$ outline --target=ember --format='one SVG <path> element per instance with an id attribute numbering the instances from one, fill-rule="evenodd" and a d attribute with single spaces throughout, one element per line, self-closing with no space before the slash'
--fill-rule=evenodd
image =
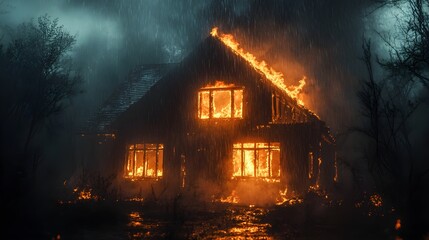
<path id="1" fill-rule="evenodd" d="M 98 198 L 98 196 L 92 194 L 92 189 L 90 188 L 85 188 L 81 190 L 77 187 L 73 189 L 73 193 L 77 195 L 77 199 L 80 200 L 90 200 L 92 199 L 97 200 Z"/>
<path id="2" fill-rule="evenodd" d="M 128 225 L 129 226 L 133 227 L 137 227 L 142 225 L 142 223 L 141 223 L 143 219 L 140 216 L 139 212 L 132 212 L 129 214 L 130 220 L 130 221 Z"/>
<path id="3" fill-rule="evenodd" d="M 384 204 L 383 203 L 381 196 L 377 194 L 372 194 L 374 195 L 370 196 L 370 200 L 372 204 L 376 207 L 380 207 Z"/>
<path id="4" fill-rule="evenodd" d="M 399 219 L 397 219 L 395 225 L 395 230 L 399 230 L 401 227 L 401 220 Z"/>

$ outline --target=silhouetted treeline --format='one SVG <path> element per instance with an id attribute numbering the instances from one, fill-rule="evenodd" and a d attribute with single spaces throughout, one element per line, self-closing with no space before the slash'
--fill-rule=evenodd
<path id="1" fill-rule="evenodd" d="M 370 39 L 363 42 L 363 61 L 367 69 L 368 76 L 363 82 L 358 94 L 361 107 L 361 113 L 364 120 L 355 130 L 364 136 L 365 142 L 363 149 L 363 155 L 378 192 L 382 193 L 387 202 L 391 202 L 403 221 L 405 236 L 414 239 L 422 238 L 429 228 L 428 214 L 428 203 L 429 157 L 427 149 L 429 129 L 427 124 L 422 124 L 421 120 L 428 121 L 429 65 L 429 0 L 410 0 L 402 1 L 381 1 L 381 7 L 397 7 L 403 11 L 405 18 L 397 19 L 398 34 L 387 35 L 382 33 L 378 33 L 382 43 L 388 47 L 388 57 L 384 58 L 374 56 Z M 381 70 L 381 74 L 375 73 Z"/>
<path id="2" fill-rule="evenodd" d="M 68 100 L 79 92 L 78 87 L 81 80 L 79 74 L 73 71 L 69 54 L 75 42 L 75 37 L 69 33 L 58 23 L 58 19 L 52 19 L 47 14 L 34 21 L 23 23 L 11 32 L 10 41 L 4 46 L 0 46 L 0 71 L 1 85 L 0 89 L 1 95 L 0 105 L 1 143 L 1 177 L 2 205 L 6 210 L 13 211 L 15 216 L 12 221 L 25 221 L 26 217 L 32 215 L 31 211 L 27 212 L 35 201 L 35 179 L 38 168 L 44 156 L 45 147 L 41 135 L 50 125 L 53 118 L 64 110 L 69 104 Z"/>

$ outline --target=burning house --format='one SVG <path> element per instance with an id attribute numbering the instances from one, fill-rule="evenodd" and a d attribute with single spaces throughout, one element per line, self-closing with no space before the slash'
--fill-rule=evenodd
<path id="1" fill-rule="evenodd" d="M 297 87 L 285 87 L 282 75 L 258 61 L 250 54 L 240 48 L 230 35 L 220 34 L 215 27 L 208 37 L 186 58 L 178 64 L 142 66 L 131 75 L 130 80 L 121 90 L 122 94 L 116 94 L 100 112 L 93 122 L 92 132 L 81 134 L 86 138 L 85 149 L 80 153 L 82 159 L 99 159 L 93 163 L 103 172 L 114 172 L 123 179 L 124 184 L 136 186 L 162 185 L 169 189 L 194 188 L 201 179 L 219 186 L 232 185 L 240 181 L 261 182 L 274 185 L 285 186 L 298 192 L 303 192 L 311 186 L 329 188 L 336 179 L 335 144 L 327 126 L 297 98 L 299 91 L 305 83 L 303 79 Z"/>

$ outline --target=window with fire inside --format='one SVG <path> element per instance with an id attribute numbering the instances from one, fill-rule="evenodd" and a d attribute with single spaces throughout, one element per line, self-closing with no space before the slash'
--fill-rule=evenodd
<path id="1" fill-rule="evenodd" d="M 163 158 L 164 148 L 163 144 L 145 143 L 141 143 L 139 144 L 133 144 L 128 146 L 127 153 L 126 176 L 132 179 L 143 178 L 159 178 L 163 176 Z"/>
<path id="2" fill-rule="evenodd" d="M 222 81 L 218 81 L 213 85 L 209 85 L 203 88 L 198 91 L 198 119 L 239 119 L 243 118 L 243 87 L 239 87 L 232 84 L 226 84 Z"/>
<path id="3" fill-rule="evenodd" d="M 270 179 L 275 180 L 280 178 L 280 142 L 267 142 L 263 143 L 259 142 L 253 143 L 246 142 L 248 143 L 237 143 L 233 144 L 233 178 L 259 178 Z"/>

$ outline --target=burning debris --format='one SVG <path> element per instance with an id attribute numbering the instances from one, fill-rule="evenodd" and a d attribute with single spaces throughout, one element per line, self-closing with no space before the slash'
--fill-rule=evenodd
<path id="1" fill-rule="evenodd" d="M 395 228 L 394 226 L 395 230 L 397 230 L 397 231 L 401 229 L 401 220 L 399 219 L 397 219 L 395 223 Z"/>
<path id="2" fill-rule="evenodd" d="M 92 194 L 92 189 L 90 188 L 85 188 L 80 190 L 77 186 L 76 188 L 73 189 L 73 191 L 76 196 L 78 200 L 97 200 L 99 199 L 98 196 Z"/>
<path id="3" fill-rule="evenodd" d="M 285 190 L 279 190 L 279 195 L 276 199 L 276 203 L 275 204 L 279 206 L 292 206 L 294 205 L 303 203 L 304 200 L 302 198 L 296 197 L 291 197 L 287 196 L 287 192 L 288 190 L 286 187 Z"/>
<path id="4" fill-rule="evenodd" d="M 370 200 L 374 207 L 382 207 L 383 205 L 382 197 L 378 194 L 374 194 L 370 196 Z"/>
<path id="5" fill-rule="evenodd" d="M 288 193 L 288 189 L 286 188 L 283 190 L 278 190 L 278 193 L 269 198 L 270 202 L 263 201 L 258 203 L 267 206 L 291 206 L 303 203 L 304 199 L 293 195 L 296 195 L 292 193 Z M 244 206 L 254 207 L 258 205 L 256 200 L 253 202 L 248 200 L 244 201 L 240 200 L 240 196 L 237 190 L 233 190 L 228 196 L 224 197 L 217 198 L 216 199 L 214 195 L 212 202 L 226 203 L 235 205 Z M 270 194 L 272 193 L 265 192 L 265 194 Z"/>
<path id="6" fill-rule="evenodd" d="M 238 204 L 239 202 L 239 198 L 235 190 L 233 190 L 230 195 L 224 198 L 225 197 L 220 198 L 219 201 L 219 202 L 223 203 L 227 203 Z M 216 200 L 215 201 L 216 203 Z"/>

